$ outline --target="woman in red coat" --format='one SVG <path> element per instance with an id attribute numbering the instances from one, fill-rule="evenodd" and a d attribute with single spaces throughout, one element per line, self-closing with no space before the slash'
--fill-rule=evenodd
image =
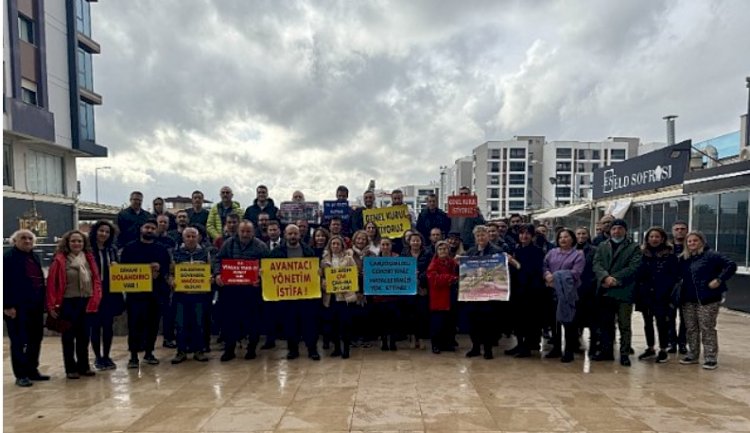
<path id="1" fill-rule="evenodd" d="M 58 244 L 56 253 L 49 271 L 47 286 L 47 309 L 50 316 L 70 324 L 68 328 L 62 334 L 63 356 L 67 379 L 79 379 L 81 375 L 95 376 L 89 365 L 88 347 L 89 343 L 87 323 L 87 313 L 97 313 L 102 294 L 101 282 L 88 237 L 78 230 L 72 230 L 63 235 Z"/>
<path id="2" fill-rule="evenodd" d="M 430 263 L 427 272 L 427 276 L 429 291 L 430 327 L 433 353 L 438 354 L 442 351 L 455 351 L 453 344 L 455 337 L 455 329 L 450 319 L 451 299 L 451 287 L 458 282 L 458 266 L 455 260 L 450 257 L 450 247 L 447 241 L 439 241 L 436 245 L 437 253 Z"/>

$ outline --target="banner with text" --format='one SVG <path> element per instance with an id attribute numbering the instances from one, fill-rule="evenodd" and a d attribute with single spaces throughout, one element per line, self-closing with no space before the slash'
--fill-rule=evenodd
<path id="1" fill-rule="evenodd" d="M 346 266 L 337 268 L 327 267 L 324 269 L 324 273 L 326 284 L 326 292 L 331 294 L 335 293 L 356 292 L 359 290 L 358 277 L 358 270 L 356 266 Z"/>
<path id="2" fill-rule="evenodd" d="M 122 293 L 151 292 L 153 287 L 151 266 L 148 264 L 114 264 L 110 266 L 110 292 L 117 293 Z"/>
<path id="3" fill-rule="evenodd" d="M 448 217 L 464 217 L 473 218 L 477 216 L 478 202 L 477 196 L 467 196 L 456 195 L 448 197 Z"/>
<path id="4" fill-rule="evenodd" d="M 407 205 L 399 205 L 390 207 L 371 209 L 364 209 L 363 214 L 363 221 L 365 225 L 370 222 L 374 222 L 377 226 L 381 236 L 382 237 L 393 239 L 400 238 L 407 230 L 411 229 L 411 219 Z"/>
<path id="5" fill-rule="evenodd" d="M 319 205 L 317 202 L 298 202 L 286 201 L 280 203 L 279 208 L 280 222 L 284 224 L 294 223 L 299 220 L 304 220 L 312 224 L 318 223 Z"/>
<path id="6" fill-rule="evenodd" d="M 259 281 L 259 260 L 241 259 L 221 259 L 221 265 L 220 274 L 222 282 L 226 285 L 257 285 Z"/>
<path id="7" fill-rule="evenodd" d="M 351 209 L 348 201 L 344 200 L 335 200 L 331 201 L 323 201 L 323 211 L 324 221 L 330 221 L 333 217 L 337 217 L 341 218 L 343 223 L 348 223 L 350 216 Z"/>
<path id="8" fill-rule="evenodd" d="M 308 299 L 321 298 L 321 289 L 318 258 L 283 258 L 279 259 L 261 259 L 262 287 L 263 299 L 267 301 L 274 301 Z"/>
<path id="9" fill-rule="evenodd" d="M 199 293 L 211 291 L 211 269 L 209 264 L 203 263 L 180 263 L 175 265 L 175 292 Z"/>
<path id="10" fill-rule="evenodd" d="M 364 295 L 415 295 L 417 292 L 417 262 L 415 258 L 411 257 L 364 257 Z"/>
<path id="11" fill-rule="evenodd" d="M 460 257 L 458 301 L 508 301 L 510 297 L 510 280 L 506 257 L 501 255 L 478 257 Z"/>

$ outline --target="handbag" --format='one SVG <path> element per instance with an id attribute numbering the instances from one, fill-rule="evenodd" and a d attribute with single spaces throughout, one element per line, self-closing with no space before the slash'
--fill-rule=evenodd
<path id="1" fill-rule="evenodd" d="M 62 334 L 72 328 L 72 322 L 64 319 L 59 318 L 54 318 L 48 314 L 45 321 L 45 327 L 48 329 Z"/>

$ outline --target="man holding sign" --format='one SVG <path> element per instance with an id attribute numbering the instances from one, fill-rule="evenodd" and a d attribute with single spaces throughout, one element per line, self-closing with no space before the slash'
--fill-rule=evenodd
<path id="1" fill-rule="evenodd" d="M 239 224 L 238 235 L 227 239 L 214 260 L 213 272 L 216 284 L 220 287 L 219 294 L 224 311 L 222 311 L 222 331 L 225 342 L 225 349 L 220 361 L 226 362 L 235 358 L 236 343 L 245 335 L 249 335 L 249 341 L 245 359 L 254 359 L 259 338 L 263 304 L 258 273 L 260 259 L 268 256 L 268 248 L 265 243 L 255 237 L 255 228 L 252 222 L 244 220 Z"/>
<path id="2" fill-rule="evenodd" d="M 211 299 L 211 256 L 210 251 L 200 246 L 200 235 L 197 229 L 192 227 L 186 227 L 182 233 L 183 244 L 174 251 L 175 273 L 172 281 L 175 292 L 173 298 L 176 318 L 177 353 L 171 361 L 172 364 L 179 364 L 187 359 L 187 353 L 193 352 L 195 361 L 205 362 L 209 360 L 204 353 L 205 345 L 203 327 Z"/>
<path id="3" fill-rule="evenodd" d="M 151 271 L 151 291 L 127 293 L 128 335 L 128 345 L 131 356 L 127 366 L 135 369 L 139 368 L 138 351 L 145 351 L 144 359 L 148 364 L 155 365 L 160 363 L 153 353 L 158 332 L 160 315 L 159 299 L 169 294 L 169 287 L 167 282 L 171 260 L 167 251 L 163 246 L 155 242 L 157 225 L 156 220 L 150 219 L 140 227 L 140 238 L 125 246 L 121 255 L 121 264 L 147 264 Z"/>
<path id="4" fill-rule="evenodd" d="M 295 293 L 289 294 L 295 299 L 278 301 L 284 318 L 284 327 L 287 338 L 288 348 L 287 359 L 291 360 L 299 357 L 299 336 L 302 336 L 308 351 L 308 357 L 316 361 L 320 360 L 320 356 L 317 350 L 318 331 L 317 326 L 317 317 L 320 306 L 320 276 L 316 273 L 311 285 L 317 287 L 317 297 L 311 299 L 304 295 L 297 297 Z M 271 254 L 271 258 L 310 258 L 315 257 L 314 251 L 308 246 L 300 243 L 300 230 L 295 224 L 289 224 L 285 230 L 285 238 L 286 244 L 274 250 Z M 265 275 L 267 279 L 284 278 L 283 272 L 288 269 L 284 268 L 273 275 Z M 296 272 L 297 265 L 294 265 L 294 274 L 285 275 L 290 278 L 305 277 L 310 275 L 301 275 L 305 272 Z"/>

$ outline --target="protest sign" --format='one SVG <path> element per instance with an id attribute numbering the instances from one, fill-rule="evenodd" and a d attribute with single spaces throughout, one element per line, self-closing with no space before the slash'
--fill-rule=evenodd
<path id="1" fill-rule="evenodd" d="M 114 264 L 110 266 L 110 292 L 117 293 L 122 293 L 151 292 L 153 287 L 151 266 L 148 264 Z"/>
<path id="2" fill-rule="evenodd" d="M 324 221 L 330 221 L 333 217 L 337 217 L 341 218 L 343 222 L 347 223 L 349 221 L 350 217 L 351 208 L 349 206 L 349 202 L 345 200 L 336 200 L 332 201 L 323 201 L 323 209 Z"/>
<path id="3" fill-rule="evenodd" d="M 180 263 L 175 265 L 175 292 L 186 292 L 190 293 L 211 292 L 211 269 L 209 264 L 203 263 L 189 263 Z"/>
<path id="4" fill-rule="evenodd" d="M 359 290 L 358 277 L 358 270 L 356 266 L 345 266 L 336 268 L 328 267 L 324 269 L 324 273 L 326 284 L 326 292 L 331 294 L 335 293 L 356 292 Z"/>
<path id="5" fill-rule="evenodd" d="M 477 216 L 478 202 L 477 196 L 455 195 L 448 197 L 448 217 L 465 217 L 472 218 Z"/>
<path id="6" fill-rule="evenodd" d="M 501 255 L 478 257 L 460 257 L 458 301 L 508 301 L 510 297 L 510 280 L 506 257 Z"/>
<path id="7" fill-rule="evenodd" d="M 319 207 L 318 202 L 298 202 L 286 201 L 280 203 L 279 210 L 280 220 L 282 224 L 287 224 L 294 223 L 299 220 L 305 220 L 309 223 L 316 224 L 318 215 Z"/>
<path id="8" fill-rule="evenodd" d="M 389 207 L 363 210 L 363 221 L 365 225 L 370 222 L 374 222 L 377 226 L 381 236 L 390 239 L 400 238 L 407 230 L 411 229 L 411 217 L 407 205 L 398 205 Z"/>
<path id="9" fill-rule="evenodd" d="M 415 257 L 364 257 L 364 295 L 415 295 L 417 291 L 417 263 Z"/>
<path id="10" fill-rule="evenodd" d="M 221 279 L 224 285 L 257 285 L 259 278 L 259 260 L 239 259 L 222 259 L 220 273 Z"/>
<path id="11" fill-rule="evenodd" d="M 310 299 L 321 298 L 319 267 L 319 258 L 281 258 L 279 259 L 261 259 L 262 286 L 263 299 L 267 301 Z"/>

